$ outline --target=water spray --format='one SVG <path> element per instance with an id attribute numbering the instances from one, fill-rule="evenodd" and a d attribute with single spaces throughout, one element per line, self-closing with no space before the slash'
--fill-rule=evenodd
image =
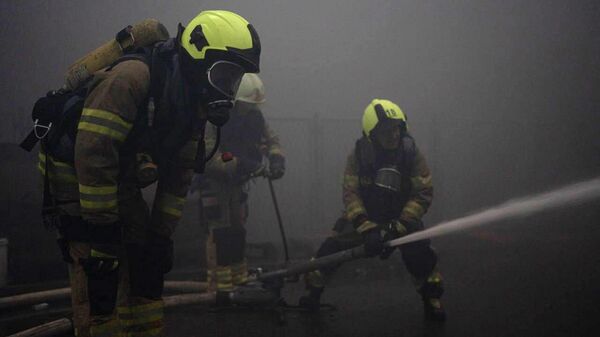
<path id="1" fill-rule="evenodd" d="M 526 216 L 552 209 L 570 206 L 574 206 L 585 202 L 600 198 L 600 178 L 594 179 L 570 185 L 548 192 L 528 197 L 508 201 L 498 206 L 487 209 L 468 216 L 453 220 L 444 222 L 425 230 L 408 235 L 404 237 L 387 242 L 385 246 L 393 247 L 420 240 L 445 235 L 454 232 L 485 225 L 495 222 L 509 220 Z"/>
<path id="2" fill-rule="evenodd" d="M 600 198 L 600 177 L 594 179 L 570 185 L 548 192 L 532 196 L 511 200 L 500 205 L 454 220 L 443 222 L 428 229 L 411 234 L 385 243 L 386 247 L 396 247 L 407 243 L 444 235 L 471 228 L 531 215 L 552 209 L 576 205 Z M 259 280 L 266 280 L 281 277 L 288 277 L 352 260 L 365 256 L 364 247 L 358 247 L 290 266 L 286 268 L 265 273 L 259 276 Z"/>

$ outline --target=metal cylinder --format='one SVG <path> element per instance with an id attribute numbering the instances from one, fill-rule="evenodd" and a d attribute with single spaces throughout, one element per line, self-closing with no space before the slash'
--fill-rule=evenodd
<path id="1" fill-rule="evenodd" d="M 83 83 L 95 72 L 110 65 L 123 55 L 123 50 L 125 49 L 142 47 L 151 45 L 159 41 L 165 40 L 169 38 L 169 34 L 165 26 L 155 19 L 146 19 L 132 26 L 129 37 L 120 44 L 116 39 L 112 39 L 88 54 L 76 61 L 69 67 L 65 76 L 65 87 L 71 90 L 77 88 Z"/>

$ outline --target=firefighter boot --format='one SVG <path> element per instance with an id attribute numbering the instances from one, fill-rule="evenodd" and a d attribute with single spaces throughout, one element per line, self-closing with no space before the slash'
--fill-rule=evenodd
<path id="1" fill-rule="evenodd" d="M 311 312 L 319 311 L 320 307 L 320 301 L 321 295 L 323 291 L 323 288 L 319 288 L 310 286 L 307 286 L 307 292 L 305 296 L 300 297 L 298 305 L 303 308 Z"/>
<path id="2" fill-rule="evenodd" d="M 441 303 L 440 299 L 443 293 L 442 281 L 440 273 L 434 272 L 424 283 L 419 290 L 424 304 L 424 312 L 426 320 L 433 321 L 442 322 L 446 320 L 446 313 Z"/>

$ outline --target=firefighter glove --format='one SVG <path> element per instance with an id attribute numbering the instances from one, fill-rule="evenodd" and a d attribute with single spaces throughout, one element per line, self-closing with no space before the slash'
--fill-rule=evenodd
<path id="1" fill-rule="evenodd" d="M 408 234 L 408 230 L 406 226 L 401 222 L 397 220 L 393 220 L 386 226 L 385 233 L 383 240 L 385 242 L 399 238 L 404 236 Z M 395 249 L 397 247 L 384 247 L 380 255 L 381 260 L 385 260 L 389 258 Z"/>
<path id="2" fill-rule="evenodd" d="M 373 228 L 362 233 L 364 239 L 364 243 L 365 251 L 367 257 L 372 257 L 380 254 L 383 248 L 383 242 L 379 228 Z"/>
<path id="3" fill-rule="evenodd" d="M 241 157 L 237 157 L 237 162 L 236 177 L 238 182 L 243 182 L 253 177 L 263 175 L 265 171 L 265 167 L 262 162 L 254 160 Z"/>
<path id="4" fill-rule="evenodd" d="M 279 155 L 271 155 L 269 158 L 269 178 L 273 180 L 279 179 L 282 178 L 285 172 L 285 159 L 283 156 Z"/>

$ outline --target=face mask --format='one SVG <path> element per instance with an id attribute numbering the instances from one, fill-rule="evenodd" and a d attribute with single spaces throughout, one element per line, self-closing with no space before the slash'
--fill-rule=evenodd
<path id="1" fill-rule="evenodd" d="M 226 61 L 217 61 L 207 71 L 207 77 L 209 85 L 207 96 L 207 119 L 213 124 L 217 126 L 223 126 L 229 119 L 230 110 L 234 107 L 234 100 L 242 78 L 244 74 L 244 69 L 240 66 L 234 63 Z"/>
<path id="2" fill-rule="evenodd" d="M 219 127 L 224 125 L 229 119 L 230 111 L 233 107 L 233 101 L 229 100 L 215 100 L 207 104 L 207 117 L 208 121 L 214 125 Z"/>

